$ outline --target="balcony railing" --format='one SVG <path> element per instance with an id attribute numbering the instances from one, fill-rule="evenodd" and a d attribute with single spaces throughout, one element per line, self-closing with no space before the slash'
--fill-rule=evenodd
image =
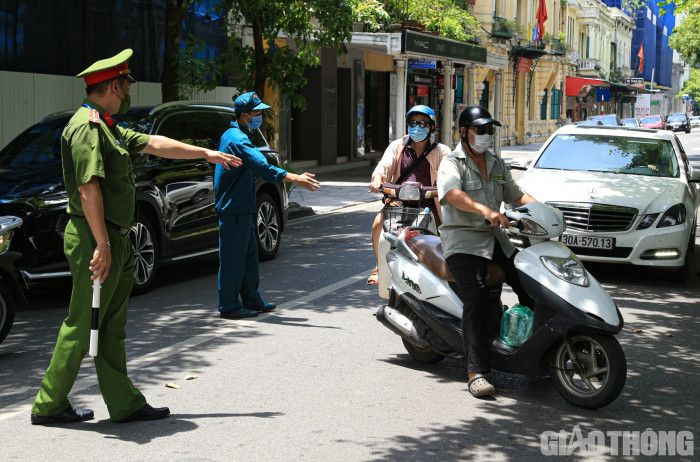
<path id="1" fill-rule="evenodd" d="M 589 58 L 587 59 L 581 59 L 578 61 L 577 68 L 580 71 L 593 71 L 599 69 L 600 65 L 598 59 Z"/>
<path id="2" fill-rule="evenodd" d="M 599 12 L 598 8 L 594 7 L 588 7 L 590 8 L 585 8 L 581 10 L 581 12 L 578 16 L 578 17 L 583 18 L 598 18 L 599 16 Z"/>
<path id="3" fill-rule="evenodd" d="M 498 16 L 494 16 L 492 26 L 492 35 L 498 37 L 502 38 L 509 39 L 513 36 L 514 32 L 512 24 L 506 19 Z"/>

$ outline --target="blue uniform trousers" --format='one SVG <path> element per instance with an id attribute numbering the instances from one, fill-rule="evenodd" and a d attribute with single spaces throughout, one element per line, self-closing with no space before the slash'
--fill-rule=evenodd
<path id="1" fill-rule="evenodd" d="M 220 264 L 218 278 L 218 288 L 219 312 L 224 313 L 238 311 L 244 308 L 253 309 L 263 306 L 263 301 L 258 291 L 259 283 L 259 273 L 258 246 L 255 234 L 255 214 L 237 214 L 219 213 L 219 256 Z"/>

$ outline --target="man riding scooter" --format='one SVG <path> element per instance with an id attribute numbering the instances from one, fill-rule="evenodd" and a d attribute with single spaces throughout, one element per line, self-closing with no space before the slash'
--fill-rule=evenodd
<path id="1" fill-rule="evenodd" d="M 488 263 L 491 259 L 503 268 L 507 282 L 516 293 L 521 304 L 533 308 L 533 302 L 524 290 L 517 275 L 513 260 L 516 250 L 509 240 L 504 230 L 509 227 L 509 221 L 499 210 L 502 202 L 510 204 L 523 205 L 536 200 L 522 191 L 515 182 L 503 160 L 492 152 L 494 126 L 501 126 L 500 122 L 493 119 L 487 110 L 479 106 L 470 106 L 461 113 L 459 120 L 460 143 L 440 164 L 437 181 L 438 195 L 441 206 L 442 224 L 439 228 L 443 251 L 449 269 L 456 281 L 459 296 L 463 304 L 462 329 L 470 393 L 476 397 L 493 395 L 496 388 L 482 375 L 491 371 L 489 327 L 494 323 L 491 307 L 486 301 L 488 294 L 486 280 Z"/>

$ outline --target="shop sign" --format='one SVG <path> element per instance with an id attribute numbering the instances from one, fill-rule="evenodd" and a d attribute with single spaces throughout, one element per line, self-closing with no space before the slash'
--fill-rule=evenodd
<path id="1" fill-rule="evenodd" d="M 639 118 L 649 116 L 651 111 L 651 99 L 649 94 L 645 94 L 636 96 L 635 109 L 635 117 Z"/>
<path id="2" fill-rule="evenodd" d="M 415 84 L 428 84 L 428 85 L 432 84 L 432 80 L 431 77 L 422 75 L 414 74 L 410 74 L 411 82 Z"/>
<path id="3" fill-rule="evenodd" d="M 487 52 L 486 48 L 464 42 L 447 39 L 427 34 L 420 33 L 404 29 L 402 37 L 402 53 L 419 53 L 425 55 L 430 55 L 442 58 L 481 63 L 485 64 L 487 61 Z"/>
<path id="4" fill-rule="evenodd" d="M 408 59 L 408 69 L 437 69 L 437 61 L 428 59 Z"/>

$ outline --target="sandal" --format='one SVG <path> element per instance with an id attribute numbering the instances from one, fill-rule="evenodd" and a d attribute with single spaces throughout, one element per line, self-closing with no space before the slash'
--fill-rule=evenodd
<path id="1" fill-rule="evenodd" d="M 377 286 L 378 284 L 378 268 L 374 267 L 371 272 L 370 275 L 367 280 L 367 284 L 371 286 Z"/>
<path id="2" fill-rule="evenodd" d="M 468 382 L 468 388 L 470 393 L 475 397 L 481 397 L 490 396 L 494 395 L 496 391 L 494 386 L 481 374 L 478 374 Z"/>

